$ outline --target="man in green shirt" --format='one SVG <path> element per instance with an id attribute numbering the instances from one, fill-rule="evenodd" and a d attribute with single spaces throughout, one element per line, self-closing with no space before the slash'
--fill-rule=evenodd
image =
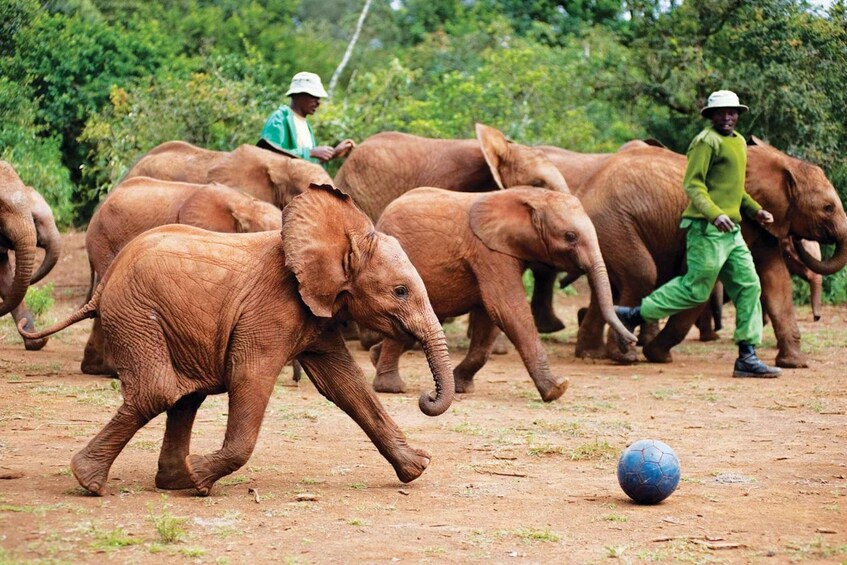
<path id="1" fill-rule="evenodd" d="M 773 215 L 762 208 L 745 190 L 746 142 L 735 130 L 739 115 L 749 108 L 739 103 L 736 93 L 726 90 L 712 92 L 700 114 L 712 123 L 694 138 L 688 149 L 688 162 L 682 185 L 691 202 L 683 213 L 680 227 L 686 230 L 686 274 L 672 279 L 643 299 L 639 307 L 616 307 L 616 313 L 630 331 L 645 321 L 654 322 L 671 315 L 697 306 L 707 301 L 717 279 L 721 280 L 736 308 L 736 327 L 733 337 L 739 348 L 739 355 L 735 363 L 733 377 L 779 377 L 780 369 L 767 366 L 756 356 L 755 347 L 761 342 L 762 330 L 761 287 L 751 254 L 741 234 L 740 225 L 742 213 L 765 227 L 773 223 Z"/>
<path id="2" fill-rule="evenodd" d="M 321 99 L 327 96 L 318 75 L 310 72 L 299 72 L 293 77 L 289 88 L 285 95 L 291 97 L 290 104 L 280 106 L 267 120 L 263 128 L 258 146 L 270 150 L 295 156 L 315 162 L 325 162 L 331 159 L 344 156 L 356 146 L 352 139 L 346 139 L 334 147 L 328 146 L 317 146 L 313 131 L 306 118 L 315 113 L 320 104 Z"/>

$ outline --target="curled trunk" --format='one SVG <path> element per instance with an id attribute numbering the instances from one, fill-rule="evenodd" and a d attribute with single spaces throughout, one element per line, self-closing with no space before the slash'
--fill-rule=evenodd
<path id="1" fill-rule="evenodd" d="M 592 291 L 606 323 L 614 329 L 624 340 L 634 344 L 638 339 L 624 327 L 615 313 L 610 283 L 605 265 L 601 257 L 595 257 L 594 262 L 587 274 Z"/>
<path id="2" fill-rule="evenodd" d="M 814 257 L 805 249 L 803 245 L 795 244 L 794 246 L 798 256 L 802 263 L 813 272 L 822 275 L 829 275 L 837 272 L 847 265 L 847 236 L 842 234 L 837 241 L 834 255 L 829 260 L 820 260 Z"/>
<path id="3" fill-rule="evenodd" d="M 452 363 L 448 353 L 446 338 L 440 324 L 435 320 L 433 314 L 433 321 L 428 329 L 420 335 L 416 336 L 422 344 L 435 384 L 435 390 L 429 393 L 425 392 L 421 394 L 419 401 L 419 409 L 428 416 L 436 416 L 445 412 L 452 403 L 455 389 Z"/>
<path id="4" fill-rule="evenodd" d="M 15 273 L 12 285 L 0 306 L 0 316 L 6 315 L 19 305 L 24 299 L 29 285 L 33 270 L 36 252 L 35 251 L 37 239 L 35 227 L 29 215 L 19 213 L 5 223 L 6 234 L 15 253 Z"/>
<path id="5" fill-rule="evenodd" d="M 45 253 L 44 258 L 36 272 L 32 277 L 30 284 L 34 284 L 40 280 L 49 273 L 56 264 L 60 255 L 61 249 L 61 237 L 58 230 L 52 221 L 37 229 L 37 237 L 39 246 L 45 248 Z"/>

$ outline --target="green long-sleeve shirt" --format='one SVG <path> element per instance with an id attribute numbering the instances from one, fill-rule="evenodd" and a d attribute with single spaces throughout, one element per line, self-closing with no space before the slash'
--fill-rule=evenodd
<path id="1" fill-rule="evenodd" d="M 306 148 L 298 146 L 296 126 L 294 122 L 294 112 L 288 105 L 282 105 L 266 120 L 261 135 L 262 139 L 275 148 L 281 149 L 307 160 L 317 163 L 320 161 L 310 156 L 311 150 L 316 144 L 315 138 L 310 124 L 307 124 L 312 141 L 312 147 Z"/>
<path id="2" fill-rule="evenodd" d="M 723 136 L 710 126 L 702 131 L 692 140 L 687 153 L 688 160 L 683 182 L 683 187 L 691 202 L 683 213 L 683 218 L 705 219 L 712 223 L 720 214 L 726 214 L 733 222 L 740 223 L 742 210 L 752 219 L 762 207 L 745 191 L 745 176 L 747 155 L 744 137 L 735 132 L 728 136 Z"/>

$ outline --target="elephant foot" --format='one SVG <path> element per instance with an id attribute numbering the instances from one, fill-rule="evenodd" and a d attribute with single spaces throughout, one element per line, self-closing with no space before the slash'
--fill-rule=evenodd
<path id="1" fill-rule="evenodd" d="M 469 377 L 464 377 L 458 376 L 454 374 L 454 389 L 456 393 L 465 393 L 465 394 L 474 392 L 475 388 L 475 384 L 473 378 L 473 376 Z"/>
<path id="2" fill-rule="evenodd" d="M 637 345 L 643 346 L 654 340 L 660 331 L 659 325 L 656 323 L 645 323 L 640 326 L 638 337 Z"/>
<path id="3" fill-rule="evenodd" d="M 563 395 L 569 387 L 569 378 L 564 377 L 559 380 L 549 385 L 541 386 L 537 387 L 543 401 L 548 402 L 554 401 Z"/>
<path id="4" fill-rule="evenodd" d="M 673 360 L 670 350 L 659 346 L 655 342 L 648 343 L 642 350 L 647 360 L 653 363 L 671 363 Z"/>
<path id="5" fill-rule="evenodd" d="M 504 355 L 508 353 L 507 339 L 504 333 L 501 332 L 496 339 L 493 345 L 492 350 L 492 354 L 497 355 Z"/>
<path id="6" fill-rule="evenodd" d="M 400 376 L 398 372 L 393 371 L 387 373 L 377 374 L 373 381 L 373 387 L 376 392 L 391 393 L 406 393 L 406 384 Z"/>
<path id="7" fill-rule="evenodd" d="M 808 359 L 805 354 L 801 353 L 793 352 L 784 354 L 779 353 L 776 358 L 776 366 L 782 368 L 809 368 Z"/>
<path id="8" fill-rule="evenodd" d="M 41 350 L 47 343 L 49 339 L 45 337 L 40 339 L 24 339 L 25 350 L 32 351 L 36 351 Z"/>
<path id="9" fill-rule="evenodd" d="M 606 353 L 606 357 L 617 364 L 626 365 L 634 364 L 638 362 L 638 356 L 636 348 L 629 348 L 625 351 L 621 351 L 617 344 L 615 344 L 607 348 Z"/>
<path id="10" fill-rule="evenodd" d="M 535 324 L 539 333 L 553 333 L 565 329 L 565 324 L 556 315 L 551 312 L 536 312 L 534 315 Z"/>
<path id="11" fill-rule="evenodd" d="M 187 472 L 190 478 L 191 486 L 197 489 L 199 496 L 204 497 L 209 495 L 212 487 L 218 478 L 213 475 L 207 468 L 204 457 L 196 455 L 188 455 L 184 460 Z"/>
<path id="12" fill-rule="evenodd" d="M 91 460 L 87 457 L 85 448 L 83 450 L 75 454 L 71 462 L 70 467 L 73 474 L 81 486 L 93 494 L 99 496 L 103 496 L 108 475 L 108 466 L 104 469 L 102 464 Z"/>
<path id="13" fill-rule="evenodd" d="M 704 342 L 716 341 L 719 340 L 719 335 L 713 332 L 705 333 L 705 332 L 700 334 L 699 341 Z"/>
<path id="14" fill-rule="evenodd" d="M 414 480 L 420 476 L 428 466 L 431 460 L 431 456 L 427 451 L 419 449 L 413 449 L 406 446 L 405 453 L 394 462 L 392 464 L 398 479 L 404 483 L 408 483 Z"/>
<path id="15" fill-rule="evenodd" d="M 605 349 L 601 347 L 599 348 L 591 348 L 581 347 L 578 343 L 575 351 L 575 355 L 577 358 L 598 359 L 605 359 L 607 356 Z"/>
<path id="16" fill-rule="evenodd" d="M 155 486 L 160 489 L 167 490 L 181 490 L 193 488 L 195 485 L 191 477 L 185 469 L 159 469 L 155 477 Z"/>

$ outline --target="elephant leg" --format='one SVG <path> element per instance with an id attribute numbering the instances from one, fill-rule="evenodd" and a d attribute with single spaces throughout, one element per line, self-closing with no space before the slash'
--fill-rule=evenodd
<path id="1" fill-rule="evenodd" d="M 359 339 L 361 346 L 364 351 L 369 351 L 372 347 L 380 342 L 384 337 L 379 333 L 364 327 L 359 326 Z"/>
<path id="2" fill-rule="evenodd" d="M 692 326 L 706 308 L 706 304 L 687 310 L 671 316 L 657 336 L 642 349 L 643 354 L 651 363 L 669 363 L 673 361 L 670 350 L 684 340 Z"/>
<path id="3" fill-rule="evenodd" d="M 162 489 L 173 490 L 193 488 L 194 484 L 185 465 L 185 459 L 189 453 L 191 433 L 197 411 L 205 399 L 206 395 L 195 393 L 183 397 L 167 411 L 166 428 L 158 462 L 158 471 L 155 478 L 156 487 Z"/>
<path id="4" fill-rule="evenodd" d="M 386 337 L 371 349 L 372 361 L 376 358 L 376 374 L 373 380 L 373 389 L 378 392 L 393 393 L 406 393 L 406 385 L 399 373 L 399 357 L 412 345 Z"/>
<path id="5" fill-rule="evenodd" d="M 33 316 L 23 302 L 13 309 L 11 313 L 15 322 L 16 327 L 20 320 L 25 318 L 27 322 L 24 327 L 24 331 L 32 332 L 36 331 L 33 321 Z M 49 338 L 45 337 L 40 339 L 31 339 L 23 338 L 25 349 L 31 351 L 36 351 L 42 349 L 46 344 Z"/>
<path id="6" fill-rule="evenodd" d="M 455 367 L 454 372 L 455 392 L 460 393 L 468 393 L 473 392 L 474 388 L 473 378 L 489 359 L 492 348 L 499 336 L 504 335 L 483 309 L 477 308 L 472 311 L 470 317 L 470 332 L 471 338 L 467 354 L 463 360 Z"/>
<path id="7" fill-rule="evenodd" d="M 478 273 L 477 280 L 490 282 L 481 286 L 481 293 L 486 312 L 493 322 L 503 330 L 520 355 L 542 399 L 547 403 L 556 399 L 566 392 L 570 381 L 565 377 L 557 378 L 551 372 L 545 350 L 535 327 L 531 311 L 526 302 L 525 295 L 519 274 L 513 278 L 507 271 L 498 272 L 498 265 L 486 265 L 494 272 Z"/>
<path id="8" fill-rule="evenodd" d="M 402 432 L 384 409 L 375 393 L 366 381 L 360 368 L 337 335 L 329 335 L 322 338 L 323 343 L 313 344 L 312 349 L 298 356 L 305 371 L 319 392 L 349 415 L 363 430 L 386 460 L 392 465 L 398 478 L 405 483 L 415 480 L 428 467 L 431 457 L 426 451 L 410 448 Z"/>
<path id="9" fill-rule="evenodd" d="M 583 317 L 578 329 L 575 355 L 579 358 L 606 358 L 606 353 L 603 338 L 603 331 L 605 323 L 598 305 L 592 295 L 589 305 L 585 310 Z"/>
<path id="10" fill-rule="evenodd" d="M 531 303 L 531 309 L 537 330 L 541 333 L 551 333 L 565 329 L 565 324 L 556 316 L 553 305 L 553 296 L 557 272 L 545 266 L 533 266 L 532 271 L 534 279 L 534 285 Z"/>
<path id="11" fill-rule="evenodd" d="M 233 366 L 238 367 L 228 381 L 239 385 L 229 387 L 227 427 L 222 447 L 214 453 L 202 456 L 191 454 L 185 457 L 184 462 L 193 485 L 201 496 L 208 496 L 215 482 L 221 478 L 234 472 L 240 468 L 247 462 L 255 447 L 264 414 L 282 365 L 272 358 L 265 362 L 253 363 L 247 361 L 239 363 L 233 362 Z"/>
<path id="12" fill-rule="evenodd" d="M 495 355 L 504 355 L 508 353 L 508 340 L 504 333 L 498 331 L 492 348 L 491 353 Z M 467 337 L 472 339 L 472 332 L 475 327 L 474 316 L 479 315 L 481 311 L 483 315 L 487 317 L 484 311 L 476 309 L 470 312 L 468 318 Z"/>
<path id="13" fill-rule="evenodd" d="M 660 325 L 656 322 L 646 322 L 640 326 L 637 345 L 643 346 L 654 340 L 660 331 Z"/>
<path id="14" fill-rule="evenodd" d="M 154 409 L 144 410 L 135 404 L 125 401 L 115 415 L 97 435 L 80 451 L 73 456 L 70 467 L 79 484 L 95 495 L 102 496 L 107 483 L 109 469 L 118 455 L 138 430 L 150 420 L 161 412 Z"/>
<path id="15" fill-rule="evenodd" d="M 100 317 L 98 316 L 94 318 L 91 331 L 84 350 L 83 359 L 81 363 L 81 372 L 85 374 L 96 375 L 111 375 L 113 376 L 117 374 L 112 358 L 107 346 Z"/>
<path id="16" fill-rule="evenodd" d="M 775 365 L 785 368 L 808 368 L 808 358 L 801 350 L 801 337 L 792 300 L 792 287 L 790 275 L 778 245 L 770 242 L 758 242 L 752 250 L 761 284 L 764 309 L 770 318 L 777 343 L 778 352 Z"/>

